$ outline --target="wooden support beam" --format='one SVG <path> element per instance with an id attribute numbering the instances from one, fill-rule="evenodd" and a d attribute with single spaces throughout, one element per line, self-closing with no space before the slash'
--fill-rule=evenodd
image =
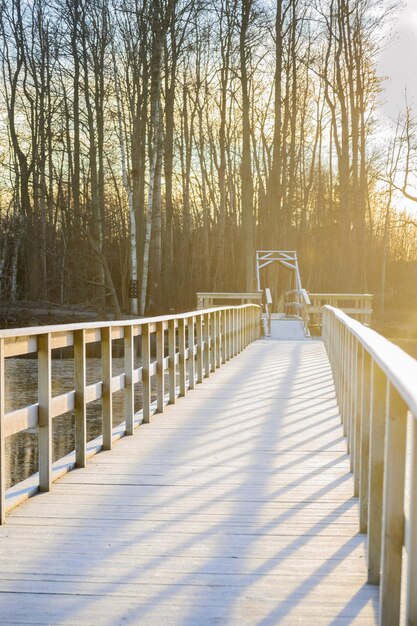
<path id="1" fill-rule="evenodd" d="M 109 326 L 101 329 L 101 349 L 102 371 L 102 382 L 103 386 L 102 393 L 102 422 L 103 450 L 109 450 L 112 448 L 112 429 L 113 425 L 112 412 L 112 392 L 111 388 L 112 378 L 112 328 Z"/>
<path id="2" fill-rule="evenodd" d="M 389 626 L 400 623 L 401 585 L 402 556 L 404 536 L 404 498 L 406 443 L 407 417 L 408 409 L 402 398 L 394 388 L 390 385 L 388 395 L 389 400 L 386 423 L 385 462 L 385 473 L 383 499 L 383 520 L 382 543 L 380 607 L 380 626 Z"/>
<path id="3" fill-rule="evenodd" d="M 133 380 L 134 368 L 134 340 L 133 329 L 132 325 L 125 328 L 124 337 L 124 357 L 125 379 L 125 423 L 126 435 L 133 435 L 134 429 L 134 384 Z"/>
<path id="4" fill-rule="evenodd" d="M 142 325 L 142 399 L 143 423 L 149 423 L 151 418 L 150 408 L 151 402 L 151 381 L 150 368 L 151 364 L 150 360 L 151 356 L 150 351 L 150 325 L 146 323 Z"/>
<path id="5" fill-rule="evenodd" d="M 86 466 L 87 458 L 86 454 L 87 444 L 87 424 L 86 401 L 85 391 L 86 389 L 86 352 L 85 329 L 74 331 L 74 376 L 75 398 L 74 404 L 75 406 L 75 445 L 76 467 L 83 468 Z"/>
<path id="6" fill-rule="evenodd" d="M 197 382 L 202 384 L 204 376 L 204 365 L 203 361 L 204 357 L 203 344 L 203 315 L 196 315 L 196 323 L 197 345 Z"/>
<path id="7" fill-rule="evenodd" d="M 164 356 L 165 358 L 164 349 L 164 345 L 165 335 L 164 330 L 165 326 L 164 322 L 158 322 L 156 328 L 156 360 L 157 366 L 156 379 L 157 401 L 157 409 L 158 413 L 162 413 L 164 410 Z"/>
<path id="8" fill-rule="evenodd" d="M 368 584 L 380 584 L 382 526 L 382 506 L 384 471 L 384 448 L 386 415 L 389 396 L 389 390 L 386 377 L 378 366 L 374 365 L 373 370 L 371 419 L 370 430 L 369 465 L 369 498 L 368 521 Z"/>
<path id="9" fill-rule="evenodd" d="M 186 323 L 185 319 L 181 318 L 178 324 L 179 355 L 179 393 L 180 397 L 184 397 L 186 394 L 186 360 L 185 356 L 186 348 Z"/>
<path id="10" fill-rule="evenodd" d="M 52 484 L 52 428 L 51 405 L 51 341 L 50 332 L 38 337 L 38 372 L 39 432 L 38 458 L 39 470 L 39 491 L 49 491 Z"/>
<path id="11" fill-rule="evenodd" d="M 210 353 L 211 355 L 210 346 L 210 314 L 208 313 L 204 315 L 204 377 L 207 378 L 210 376 Z"/>
<path id="12" fill-rule="evenodd" d="M 5 469 L 6 466 L 5 461 L 5 426 L 4 422 L 5 410 L 5 352 L 4 339 L 0 338 L 0 343 L 0 525 L 5 524 L 6 514 L 6 492 Z"/>
<path id="13" fill-rule="evenodd" d="M 405 626 L 416 626 L 417 622 L 417 595 L 416 591 L 417 587 L 417 415 L 412 415 L 410 427 L 411 442 L 410 449 L 410 491 L 409 514 L 407 533 L 405 538 L 408 560 L 407 566 Z"/>
<path id="14" fill-rule="evenodd" d="M 168 321 L 168 338 L 169 360 L 169 404 L 175 404 L 176 400 L 176 335 L 175 320 L 173 319 Z"/>
<path id="15" fill-rule="evenodd" d="M 188 320 L 188 332 L 187 336 L 188 344 L 188 371 L 189 385 L 189 389 L 195 389 L 195 320 L 196 320 L 195 316 L 191 316 Z"/>

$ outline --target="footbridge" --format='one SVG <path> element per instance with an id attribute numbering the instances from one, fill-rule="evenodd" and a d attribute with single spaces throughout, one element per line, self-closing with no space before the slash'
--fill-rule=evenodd
<path id="1" fill-rule="evenodd" d="M 321 310 L 321 338 L 279 341 L 262 334 L 261 309 L 256 303 L 205 308 L 181 315 L 134 320 L 0 331 L 0 624 L 257 625 L 289 625 L 328 626 L 417 624 L 417 427 L 417 362 L 366 326 L 330 305 Z M 11 442 L 26 432 L 36 439 L 36 472 L 13 485 L 9 467 L 18 465 Z M 36 369 L 32 402 L 14 393 L 10 366 L 26 367 L 30 360 Z M 67 421 L 73 437 L 73 450 L 61 458 L 56 449 L 56 420 Z M 58 385 L 58 357 L 64 358 L 73 372 L 64 389 Z M 100 406 L 100 432 L 91 434 L 90 408 Z"/>

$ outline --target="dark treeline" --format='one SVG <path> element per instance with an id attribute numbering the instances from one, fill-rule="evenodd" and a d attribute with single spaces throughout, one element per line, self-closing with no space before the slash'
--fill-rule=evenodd
<path id="1" fill-rule="evenodd" d="M 374 70 L 381 29 L 386 19 L 377 0 L 217 0 L 3 0 L 0 4 L 2 132 L 0 151 L 1 194 L 0 273 L 2 299 L 23 299 L 92 305 L 100 311 L 143 313 L 192 307 L 196 291 L 253 290 L 255 248 L 298 250 L 305 287 L 318 291 L 370 291 L 397 302 L 415 272 L 417 257 L 415 224 L 391 209 L 407 139 L 402 126 L 393 140 L 380 143 L 376 109 L 381 83 Z M 130 298 L 131 281 L 137 281 L 137 297 Z"/>

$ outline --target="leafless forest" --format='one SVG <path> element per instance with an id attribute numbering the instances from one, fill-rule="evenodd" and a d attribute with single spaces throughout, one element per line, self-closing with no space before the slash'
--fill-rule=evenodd
<path id="1" fill-rule="evenodd" d="M 140 314 L 188 308 L 194 304 L 196 290 L 252 290 L 255 248 L 297 249 L 306 288 L 318 291 L 367 291 L 377 294 L 377 306 L 410 306 L 417 303 L 417 225 L 399 208 L 404 197 L 417 201 L 415 183 L 417 133 L 412 112 L 405 101 L 404 113 L 390 129 L 382 126 L 377 114 L 382 79 L 376 72 L 375 61 L 394 13 L 375 0 L 17 0 L 2 0 L 0 12 L 1 110 L 0 173 L 0 284 L 2 301 L 25 300 L 89 305 L 99 310 Z"/>

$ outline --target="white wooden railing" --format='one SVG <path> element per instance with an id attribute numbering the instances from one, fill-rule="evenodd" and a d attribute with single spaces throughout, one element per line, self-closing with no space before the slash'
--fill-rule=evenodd
<path id="1" fill-rule="evenodd" d="M 344 430 L 347 437 L 354 477 L 354 494 L 360 498 L 360 532 L 368 533 L 368 583 L 380 585 L 381 610 L 379 623 L 383 626 L 394 626 L 400 623 L 400 613 L 404 613 L 406 626 L 417 625 L 417 365 L 417 361 L 374 331 L 337 309 L 327 306 L 323 310 L 323 337 L 331 363 Z M 405 606 L 401 606 L 401 591 L 403 583 Z M 406 560 L 403 564 L 403 546 L 405 547 Z M 402 582 L 402 573 L 406 568 L 406 577 Z"/>
<path id="2" fill-rule="evenodd" d="M 152 414 L 163 411 L 166 403 L 175 403 L 177 396 L 185 396 L 187 389 L 191 389 L 259 336 L 260 322 L 260 307 L 252 304 L 233 307 L 224 307 L 169 316 L 131 320 L 30 328 L 0 331 L 0 523 L 4 523 L 6 512 L 38 491 L 49 491 L 54 480 L 73 467 L 85 467 L 88 457 L 102 449 L 109 450 L 116 439 L 124 435 L 132 435 L 136 426 L 149 421 Z M 6 493 L 5 478 L 5 438 L 38 425 L 39 439 L 39 473 Z M 5 414 L 5 363 L 8 358 L 37 354 L 38 372 L 38 402 Z M 52 419 L 75 410 L 75 451 L 57 463 L 52 464 Z M 74 383 L 72 391 L 52 397 L 52 350 L 73 346 L 74 368 Z M 101 345 L 101 381 L 86 385 L 86 345 L 96 342 Z M 86 406 L 102 398 L 102 436 L 87 445 L 87 427 Z M 113 428 L 112 394 L 125 389 L 125 422 L 121 427 Z M 112 341 L 120 339 L 124 342 L 124 372 L 113 377 L 112 366 Z M 137 414 L 134 410 L 134 385 L 142 382 L 142 409 Z M 140 335 L 142 364 L 139 368 L 134 367 L 134 339 Z M 151 401 L 151 376 L 156 376 L 156 403 Z M 151 334 L 155 334 L 156 358 L 151 360 Z M 168 371 L 168 393 L 164 393 L 164 375 Z M 168 334 L 168 349 L 164 346 Z"/>
<path id="3" fill-rule="evenodd" d="M 323 306 L 328 305 L 342 310 L 348 315 L 369 326 L 371 326 L 373 310 L 372 306 L 373 298 L 373 294 L 357 293 L 309 293 L 310 304 L 308 308 L 308 312 L 310 317 L 310 326 L 315 328 L 316 334 L 320 335 L 322 324 L 322 312 Z"/>

